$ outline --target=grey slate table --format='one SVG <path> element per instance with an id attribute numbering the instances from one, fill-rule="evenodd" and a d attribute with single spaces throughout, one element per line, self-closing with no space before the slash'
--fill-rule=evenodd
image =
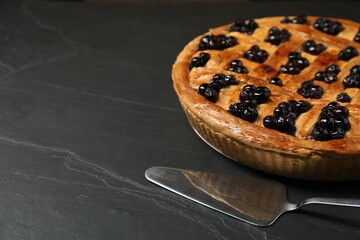
<path id="1" fill-rule="evenodd" d="M 270 228 L 258 228 L 238 221 L 179 197 L 148 182 L 144 177 L 144 171 L 151 166 L 158 165 L 208 171 L 265 176 L 285 183 L 289 189 L 289 198 L 294 201 L 316 196 L 351 197 L 360 198 L 359 182 L 327 183 L 300 181 L 267 175 L 240 165 L 218 154 L 199 139 L 188 125 L 172 89 L 170 73 L 172 64 L 177 54 L 188 41 L 209 28 L 228 23 L 240 17 L 251 18 L 264 16 L 305 13 L 312 15 L 343 17 L 360 21 L 358 2 L 344 3 L 287 3 L 283 2 L 240 4 L 101 4 L 22 2 L 0 2 L 0 239 L 198 239 L 360 239 L 360 209 L 323 206 L 309 206 L 305 210 L 285 215 Z"/>

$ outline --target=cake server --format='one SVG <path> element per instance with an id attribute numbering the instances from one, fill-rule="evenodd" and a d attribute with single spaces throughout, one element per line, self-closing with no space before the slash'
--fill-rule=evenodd
<path id="1" fill-rule="evenodd" d="M 152 167 L 145 171 L 145 177 L 150 181 L 164 188 L 203 205 L 235 218 L 257 226 L 269 226 L 275 222 L 283 213 L 301 208 L 302 206 L 310 204 L 320 204 L 355 207 L 360 207 L 360 199 L 320 198 L 310 198 L 296 204 L 289 202 L 287 196 L 287 189 L 282 183 L 263 178 L 241 175 L 228 175 L 216 173 L 194 171 L 188 170 L 164 167 Z"/>

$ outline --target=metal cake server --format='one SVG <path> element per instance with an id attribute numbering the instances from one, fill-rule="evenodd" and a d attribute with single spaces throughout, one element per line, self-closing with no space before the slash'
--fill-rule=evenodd
<path id="1" fill-rule="evenodd" d="M 360 207 L 360 199 L 321 198 L 309 198 L 297 204 L 288 202 L 286 186 L 281 183 L 267 179 L 249 176 L 239 176 L 227 175 L 216 173 L 203 172 L 164 167 L 151 167 L 145 173 L 145 177 L 150 181 L 162 187 L 203 205 L 235 218 L 257 226 L 269 226 L 275 222 L 283 213 L 295 210 L 309 204 L 322 204 L 355 207 Z"/>

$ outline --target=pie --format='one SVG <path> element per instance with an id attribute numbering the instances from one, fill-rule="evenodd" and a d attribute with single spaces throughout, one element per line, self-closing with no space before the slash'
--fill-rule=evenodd
<path id="1" fill-rule="evenodd" d="M 189 42 L 178 56 L 172 70 L 174 87 L 182 107 L 191 125 L 197 134 L 210 145 L 228 157 L 248 166 L 264 171 L 284 176 L 304 179 L 323 180 L 351 180 L 360 179 L 360 24 L 349 20 L 301 15 L 296 16 L 273 17 L 245 20 L 241 19 L 229 24 L 212 29 Z"/>

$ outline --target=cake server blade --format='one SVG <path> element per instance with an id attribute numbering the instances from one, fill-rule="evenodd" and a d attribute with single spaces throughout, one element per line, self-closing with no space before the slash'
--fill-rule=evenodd
<path id="1" fill-rule="evenodd" d="M 180 169 L 164 167 L 152 167 L 145 172 L 145 175 L 148 180 L 164 188 L 191 200 L 235 218 L 258 226 L 267 226 L 271 224 L 275 221 L 274 216 L 281 212 L 279 208 L 283 202 L 287 200 L 286 188 L 282 184 L 269 180 L 248 176 L 234 176 L 215 173 L 203 172 Z M 274 194 L 274 189 L 280 193 Z"/>
<path id="2" fill-rule="evenodd" d="M 297 204 L 288 202 L 287 190 L 284 184 L 271 180 L 263 178 L 245 175 L 229 175 L 164 167 L 151 167 L 145 173 L 145 177 L 150 181 L 162 187 L 189 199 L 208 207 L 230 216 L 248 223 L 258 226 L 268 226 L 274 223 L 279 216 L 286 212 L 294 210 L 308 204 L 321 204 L 341 206 L 360 207 L 360 199 L 328 198 L 308 198 Z"/>

